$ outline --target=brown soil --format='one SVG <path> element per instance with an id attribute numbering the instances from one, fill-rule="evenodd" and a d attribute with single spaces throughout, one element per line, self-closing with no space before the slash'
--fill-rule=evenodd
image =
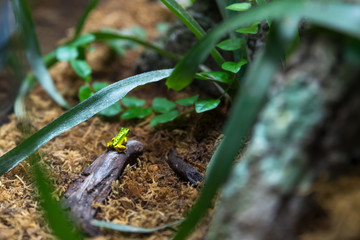
<path id="1" fill-rule="evenodd" d="M 135 139 L 145 143 L 145 152 L 138 160 L 138 165 L 131 167 L 127 167 L 124 173 L 112 186 L 112 192 L 105 202 L 100 205 L 96 219 L 111 221 L 143 227 L 155 227 L 184 218 L 189 209 L 196 199 L 199 189 L 180 179 L 166 163 L 168 154 L 175 146 L 183 159 L 203 174 L 213 151 L 213 146 L 220 133 L 221 126 L 225 117 L 226 107 L 223 106 L 214 111 L 202 114 L 186 114 L 171 123 L 150 127 L 149 123 L 153 115 L 144 120 L 123 121 L 118 117 L 108 119 L 100 116 L 96 116 L 55 138 L 43 146 L 39 151 L 44 165 L 52 173 L 51 180 L 55 187 L 54 197 L 60 199 L 71 182 L 94 160 L 106 150 L 106 143 L 117 133 L 120 128 L 125 126 L 131 129 L 129 139 Z M 53 238 L 49 229 L 41 214 L 29 171 L 29 161 L 24 161 L 8 173 L 0 177 L 0 239 L 44 239 Z M 171 14 L 157 3 L 143 0 L 131 1 L 104 1 L 92 15 L 85 29 L 93 30 L 105 25 L 116 28 L 129 27 L 135 24 L 143 25 L 150 36 L 155 36 L 156 32 L 154 28 L 156 22 L 171 19 Z M 96 44 L 96 51 L 89 55 L 88 59 L 93 68 L 93 81 L 113 82 L 132 75 L 139 51 L 129 51 L 125 58 L 119 59 L 110 54 L 107 48 Z M 54 103 L 41 87 L 37 86 L 27 97 L 27 112 L 34 129 L 40 129 L 62 114 L 64 110 Z M 58 63 L 50 72 L 60 93 L 72 104 L 77 104 L 77 90 L 84 82 L 77 78 L 66 63 Z M 200 93 L 202 97 L 206 96 L 200 91 L 189 87 L 182 92 L 168 91 L 163 82 L 138 88 L 129 94 L 145 99 L 149 106 L 154 97 L 165 97 L 174 100 Z M 10 121 L 0 127 L 0 156 L 10 150 L 24 139 L 18 127 L 18 122 L 14 115 L 9 115 Z M 124 234 L 113 231 L 105 231 L 105 235 L 96 239 L 167 239 L 175 233 L 171 230 L 164 230 L 151 235 Z M 197 235 L 202 236 L 206 230 L 206 226 L 199 228 Z M 188 112 L 189 108 L 183 107 L 180 112 Z"/>

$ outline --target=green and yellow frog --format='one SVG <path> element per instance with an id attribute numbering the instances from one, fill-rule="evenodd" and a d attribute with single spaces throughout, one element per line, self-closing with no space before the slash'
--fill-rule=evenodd
<path id="1" fill-rule="evenodd" d="M 120 153 L 124 152 L 125 148 L 126 150 L 127 137 L 131 129 L 122 127 L 117 135 L 113 138 L 112 137 L 112 141 L 107 143 L 107 148 L 111 150 L 115 150 Z"/>

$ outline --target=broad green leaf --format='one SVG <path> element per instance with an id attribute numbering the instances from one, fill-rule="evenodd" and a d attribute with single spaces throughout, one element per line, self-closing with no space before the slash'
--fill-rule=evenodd
<path id="1" fill-rule="evenodd" d="M 136 227 L 128 225 L 123 224 L 119 224 L 111 222 L 102 221 L 96 220 L 92 220 L 91 223 L 92 224 L 98 227 L 101 227 L 119 231 L 121 232 L 134 233 L 138 233 L 147 234 L 151 233 L 168 228 L 172 226 L 180 224 L 183 220 L 176 221 L 168 224 L 165 224 L 161 226 L 153 228 L 146 228 Z"/>
<path id="2" fill-rule="evenodd" d="M 220 103 L 221 102 L 220 99 L 213 99 L 207 98 L 209 99 L 202 99 L 198 100 L 195 104 L 195 110 L 198 114 L 199 113 L 211 110 L 217 107 Z"/>
<path id="3" fill-rule="evenodd" d="M 160 123 L 164 123 L 169 122 L 173 120 L 177 117 L 179 116 L 179 112 L 176 110 L 172 110 L 172 111 L 164 113 L 153 118 L 150 123 L 150 126 L 154 127 L 155 126 Z"/>
<path id="4" fill-rule="evenodd" d="M 56 49 L 56 58 L 60 61 L 67 61 L 72 59 L 76 59 L 78 56 L 78 52 L 76 47 L 70 46 L 65 46 L 67 45 L 63 46 L 62 46 Z"/>
<path id="5" fill-rule="evenodd" d="M 202 76 L 209 76 L 212 78 L 208 78 L 205 80 L 214 80 L 214 79 L 219 82 L 228 83 L 230 83 L 232 81 L 233 77 L 231 73 L 222 71 L 217 71 L 215 72 L 206 72 L 198 73 Z"/>
<path id="6" fill-rule="evenodd" d="M 90 2 L 87 6 L 83 14 L 77 24 L 75 31 L 75 37 L 79 36 L 82 30 L 86 20 L 91 11 L 95 8 L 99 1 L 100 0 L 90 0 Z"/>
<path id="7" fill-rule="evenodd" d="M 128 97 L 124 97 L 121 102 L 122 102 L 122 104 L 126 107 L 130 108 L 135 107 L 139 107 L 143 106 L 146 102 L 145 100 L 130 96 Z"/>
<path id="8" fill-rule="evenodd" d="M 258 31 L 258 25 L 261 23 L 257 21 L 257 22 L 254 23 L 247 27 L 238 29 L 236 31 L 237 33 L 241 33 L 256 34 Z"/>
<path id="9" fill-rule="evenodd" d="M 251 8 L 251 3 L 236 3 L 232 4 L 226 7 L 226 9 L 234 11 L 245 11 Z"/>
<path id="10" fill-rule="evenodd" d="M 265 48 L 265 52 L 260 52 L 257 56 L 247 72 L 241 88 L 239 88 L 238 93 L 228 119 L 225 124 L 224 137 L 220 144 L 213 155 L 208 166 L 206 174 L 205 183 L 198 200 L 190 212 L 174 238 L 174 240 L 181 240 L 186 238 L 207 210 L 211 205 L 212 201 L 218 190 L 226 181 L 232 168 L 235 157 L 245 145 L 245 140 L 248 136 L 252 127 L 256 120 L 266 98 L 268 88 L 280 62 L 281 51 L 284 47 L 284 43 L 279 39 L 277 35 L 272 33 L 275 25 L 274 23 L 269 33 L 269 40 Z"/>
<path id="11" fill-rule="evenodd" d="M 176 106 L 176 104 L 174 102 L 170 101 L 165 98 L 154 98 L 153 101 L 152 106 L 155 112 L 164 113 L 168 112 L 175 108 Z"/>
<path id="12" fill-rule="evenodd" d="M 79 90 L 78 96 L 80 101 L 83 101 L 93 95 L 92 89 L 88 86 L 84 86 L 86 85 L 82 86 L 81 86 Z"/>
<path id="13" fill-rule="evenodd" d="M 69 45 L 76 47 L 80 47 L 85 45 L 89 43 L 94 41 L 96 39 L 95 36 L 89 33 L 85 34 L 79 36 L 71 41 Z"/>
<path id="14" fill-rule="evenodd" d="M 239 72 L 242 66 L 248 63 L 247 62 L 245 59 L 243 59 L 237 63 L 235 62 L 227 62 L 223 63 L 221 67 L 222 67 L 223 70 L 230 71 L 230 72 L 235 73 Z"/>
<path id="15" fill-rule="evenodd" d="M 69 220 L 70 218 L 61 208 L 61 204 L 52 197 L 53 187 L 51 186 L 44 170 L 39 163 L 40 157 L 39 153 L 36 152 L 29 157 L 31 162 L 32 177 L 35 179 L 34 183 L 39 192 L 39 202 L 44 211 L 45 218 L 51 229 L 53 234 L 60 240 L 74 240 L 83 239 L 83 238 L 78 231 L 74 231 L 74 224 Z"/>
<path id="16" fill-rule="evenodd" d="M 161 70 L 153 71 L 141 74 L 116 82 L 101 90 L 90 97 L 69 110 L 43 128 L 38 131 L 11 150 L 2 156 L 0 158 L 0 175 L 6 173 L 43 145 L 58 135 L 69 130 L 80 123 L 88 119 L 104 109 L 121 100 L 128 92 L 137 87 L 145 84 L 161 80 L 169 76 L 173 70 L 171 68 L 166 70 Z"/>
<path id="17" fill-rule="evenodd" d="M 229 51 L 233 51 L 241 48 L 243 44 L 243 39 L 239 38 L 232 38 L 223 41 L 216 45 L 218 47 L 222 49 L 223 50 Z"/>
<path id="18" fill-rule="evenodd" d="M 186 10 L 174 0 L 161 0 L 162 3 L 171 11 L 187 26 L 190 31 L 192 31 L 197 38 L 200 39 L 206 35 L 206 32 Z M 224 60 L 220 54 L 216 49 L 211 50 L 211 54 L 214 60 L 220 65 L 224 62 Z"/>
<path id="19" fill-rule="evenodd" d="M 193 77 L 198 69 L 199 64 L 205 60 L 211 50 L 221 38 L 227 33 L 247 24 L 263 19 L 278 19 L 286 17 L 294 17 L 305 18 L 310 22 L 360 38 L 360 6 L 356 5 L 339 2 L 309 1 L 297 1 L 273 1 L 267 4 L 263 4 L 260 6 L 251 8 L 250 10 L 227 19 L 220 24 L 210 32 L 195 45 L 178 64 L 171 76 L 167 79 L 166 84 L 171 89 L 180 90 L 189 85 L 192 81 Z"/>
<path id="20" fill-rule="evenodd" d="M 118 114 L 122 111 L 122 109 L 119 102 L 117 102 L 107 108 L 99 112 L 99 114 L 105 116 L 110 117 L 114 116 Z"/>
<path id="21" fill-rule="evenodd" d="M 65 108 L 69 108 L 69 105 L 63 97 L 59 94 L 54 85 L 50 75 L 47 70 L 41 55 L 41 53 L 36 34 L 31 12 L 26 0 L 12 0 L 12 8 L 16 17 L 16 18 L 26 50 L 26 55 L 30 65 L 36 77 L 43 88 L 49 94 L 52 99 L 60 105 Z"/>
<path id="22" fill-rule="evenodd" d="M 91 72 L 92 72 L 91 68 L 87 63 L 86 61 L 82 60 L 70 60 L 70 63 L 72 67 L 77 74 L 79 76 L 85 80 L 86 82 L 90 82 L 91 80 Z"/>
<path id="23" fill-rule="evenodd" d="M 194 95 L 194 96 L 182 99 L 176 101 L 177 104 L 184 106 L 186 106 L 194 104 L 197 100 L 199 96 L 198 94 L 196 95 Z"/>
<path id="24" fill-rule="evenodd" d="M 107 82 L 93 82 L 92 85 L 94 90 L 97 92 L 106 87 L 109 85 Z"/>
<path id="25" fill-rule="evenodd" d="M 152 113 L 152 109 L 150 108 L 142 108 L 134 107 L 136 108 L 132 108 L 125 111 L 123 113 L 121 116 L 121 119 L 127 119 L 140 118 L 144 118 L 148 116 Z"/>

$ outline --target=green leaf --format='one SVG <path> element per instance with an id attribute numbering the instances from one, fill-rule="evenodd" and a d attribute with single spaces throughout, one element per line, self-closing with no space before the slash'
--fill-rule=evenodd
<path id="1" fill-rule="evenodd" d="M 196 95 L 194 95 L 194 96 L 182 99 L 176 101 L 176 103 L 180 105 L 185 106 L 191 105 L 195 103 L 199 96 L 198 94 Z"/>
<path id="2" fill-rule="evenodd" d="M 71 46 L 62 46 L 56 49 L 56 58 L 60 61 L 67 61 L 72 59 L 76 59 L 78 56 L 78 52 L 76 48 Z"/>
<path id="3" fill-rule="evenodd" d="M 104 116 L 111 117 L 116 115 L 122 111 L 122 109 L 119 102 L 117 102 L 107 108 L 99 112 L 99 114 Z"/>
<path id="4" fill-rule="evenodd" d="M 79 90 L 78 96 L 80 101 L 83 101 L 93 95 L 93 93 L 90 87 L 88 86 L 84 86 L 86 85 L 82 86 L 81 86 Z"/>
<path id="5" fill-rule="evenodd" d="M 150 108 L 142 108 L 134 107 L 136 108 L 132 108 L 125 111 L 123 113 L 121 116 L 121 119 L 127 119 L 140 118 L 144 118 L 148 116 L 152 113 L 152 109 Z"/>
<path id="6" fill-rule="evenodd" d="M 254 23 L 247 27 L 239 29 L 236 30 L 237 33 L 241 33 L 256 34 L 258 31 L 258 25 L 261 23 L 257 21 L 257 22 Z"/>
<path id="7" fill-rule="evenodd" d="M 122 100 L 122 104 L 126 107 L 131 108 L 135 107 L 139 107 L 143 106 L 146 102 L 145 100 L 134 97 L 128 96 L 130 97 L 124 97 Z"/>
<path id="8" fill-rule="evenodd" d="M 198 69 L 199 64 L 205 60 L 211 50 L 221 38 L 223 36 L 230 31 L 260 19 L 280 19 L 288 16 L 291 17 L 305 18 L 310 22 L 360 38 L 360 13 L 360 5 L 349 4 L 338 2 L 308 1 L 273 1 L 253 8 L 241 14 L 237 14 L 230 18 L 228 18 L 211 31 L 194 46 L 178 64 L 171 76 L 167 79 L 166 84 L 171 89 L 180 90 L 189 85 L 192 81 L 193 77 Z"/>
<path id="9" fill-rule="evenodd" d="M 251 8 L 251 3 L 236 3 L 232 4 L 226 7 L 226 9 L 236 11 L 245 11 Z"/>
<path id="10" fill-rule="evenodd" d="M 71 41 L 70 45 L 76 47 L 81 47 L 89 43 L 94 41 L 96 39 L 94 35 L 90 33 L 86 33 L 88 34 L 84 34 L 78 37 Z"/>
<path id="11" fill-rule="evenodd" d="M 176 110 L 172 110 L 174 111 L 167 112 L 157 116 L 152 119 L 149 125 L 153 127 L 160 123 L 164 123 L 169 122 L 173 120 L 177 117 L 179 116 L 179 112 Z"/>
<path id="12" fill-rule="evenodd" d="M 31 164 L 32 176 L 35 180 L 35 185 L 39 192 L 39 202 L 44 211 L 44 216 L 57 239 L 64 240 L 72 240 L 84 239 L 78 231 L 74 231 L 74 223 L 68 220 L 71 218 L 63 211 L 62 211 L 60 203 L 52 197 L 53 187 L 50 185 L 49 180 L 46 176 L 45 169 L 41 167 L 39 163 L 40 157 L 39 153 L 36 152 L 29 157 Z"/>
<path id="13" fill-rule="evenodd" d="M 231 73 L 222 71 L 218 71 L 214 72 L 206 72 L 198 73 L 202 76 L 209 76 L 212 78 L 207 78 L 203 80 L 215 80 L 219 82 L 228 83 L 230 83 L 232 81 L 233 77 Z"/>
<path id="14" fill-rule="evenodd" d="M 26 0 L 14 0 L 12 6 L 20 31 L 26 50 L 26 55 L 30 65 L 36 77 L 43 88 L 49 94 L 51 98 L 61 106 L 65 108 L 69 108 L 69 105 L 63 97 L 59 93 L 56 89 L 43 61 L 35 30 L 35 28 L 31 14 L 31 12 Z"/>
<path id="15" fill-rule="evenodd" d="M 160 34 L 165 34 L 168 29 L 169 29 L 170 25 L 168 22 L 158 22 L 156 25 L 156 29 L 159 34 L 162 35 Z"/>
<path id="16" fill-rule="evenodd" d="M 176 225 L 177 225 L 184 221 L 182 220 L 177 221 L 167 224 L 165 224 L 161 226 L 153 228 L 146 228 L 136 227 L 128 225 L 123 224 L 119 224 L 111 222 L 101 221 L 96 220 L 92 220 L 91 223 L 92 224 L 98 227 L 101 227 L 119 231 L 121 232 L 134 233 L 138 233 L 147 234 L 152 233 L 156 231 L 162 230 L 170 227 Z"/>
<path id="17" fill-rule="evenodd" d="M 106 87 L 109 85 L 107 82 L 93 82 L 92 85 L 94 90 L 97 92 Z"/>
<path id="18" fill-rule="evenodd" d="M 112 84 L 96 93 L 92 96 L 72 108 L 25 140 L 17 146 L 2 156 L 0 158 L 0 175 L 6 173 L 47 142 L 54 138 L 56 136 L 70 129 L 93 116 L 97 113 L 117 102 L 128 93 L 128 92 L 137 87 L 145 84 L 158 81 L 168 77 L 171 73 L 173 69 L 168 69 L 166 70 L 158 70 L 137 75 L 117 82 Z"/>
<path id="19" fill-rule="evenodd" d="M 75 31 L 75 37 L 79 36 L 82 30 L 86 20 L 91 11 L 95 8 L 99 1 L 100 0 L 91 0 L 89 4 L 87 6 L 83 14 L 77 24 Z"/>
<path id="20" fill-rule="evenodd" d="M 206 35 L 206 32 L 186 10 L 174 0 L 161 0 L 162 3 L 167 7 L 187 26 L 190 31 L 192 31 L 197 38 L 200 39 Z M 224 60 L 220 54 L 216 49 L 211 50 L 211 55 L 218 65 L 221 65 L 224 61 Z"/>
<path id="21" fill-rule="evenodd" d="M 220 99 L 213 99 L 207 98 L 209 99 L 204 99 L 198 100 L 195 104 L 195 110 L 198 114 L 199 113 L 211 110 L 217 107 L 220 103 L 221 102 Z"/>
<path id="22" fill-rule="evenodd" d="M 171 52 L 165 50 L 154 45 L 137 38 L 129 36 L 122 34 L 111 32 L 105 31 L 101 31 L 103 32 L 92 32 L 92 33 L 96 38 L 96 40 L 102 40 L 102 41 L 119 39 L 128 40 L 130 41 L 135 42 L 145 47 L 153 50 L 162 55 L 178 61 L 180 58 L 175 54 Z"/>
<path id="23" fill-rule="evenodd" d="M 232 62 L 227 62 L 223 63 L 221 67 L 223 67 L 221 68 L 227 71 L 231 71 L 229 72 L 235 73 L 239 72 L 242 66 L 248 63 L 247 62 L 245 59 L 240 60 L 238 63 Z"/>
<path id="24" fill-rule="evenodd" d="M 241 48 L 243 44 L 243 39 L 239 38 L 232 38 L 223 41 L 216 45 L 218 47 L 222 49 L 223 50 L 229 51 L 233 51 Z"/>
<path id="25" fill-rule="evenodd" d="M 176 106 L 176 104 L 174 102 L 170 101 L 165 98 L 155 98 L 154 97 L 152 106 L 155 112 L 164 113 L 168 112 L 175 108 Z"/>
<path id="26" fill-rule="evenodd" d="M 87 63 L 86 61 L 82 60 L 70 60 L 70 63 L 72 67 L 79 77 L 83 78 L 86 82 L 90 82 L 91 80 L 91 72 L 92 72 L 91 68 Z"/>

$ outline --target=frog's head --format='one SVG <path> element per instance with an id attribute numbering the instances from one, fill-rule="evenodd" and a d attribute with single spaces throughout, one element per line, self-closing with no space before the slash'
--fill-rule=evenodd
<path id="1" fill-rule="evenodd" d="M 123 135 L 129 135 L 127 134 L 131 131 L 129 130 L 131 129 L 127 128 L 122 127 L 120 131 Z"/>

